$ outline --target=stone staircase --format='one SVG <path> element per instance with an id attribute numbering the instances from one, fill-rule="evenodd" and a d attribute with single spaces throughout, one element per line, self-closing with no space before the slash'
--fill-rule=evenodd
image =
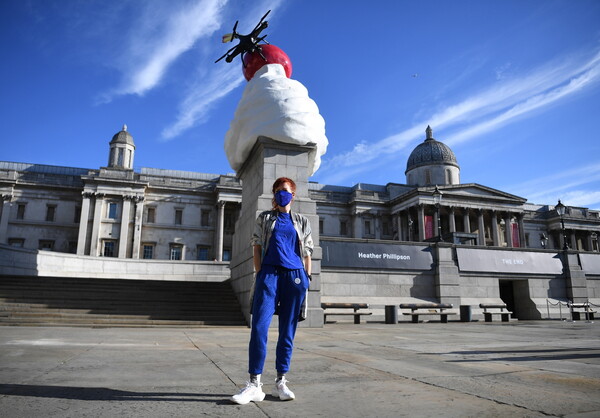
<path id="1" fill-rule="evenodd" d="M 192 327 L 215 326 L 245 326 L 246 323 L 237 300 L 228 282 L 184 282 L 141 280 L 62 278 L 34 277 L 14 277 L 0 276 L 0 325 L 124 327 Z"/>

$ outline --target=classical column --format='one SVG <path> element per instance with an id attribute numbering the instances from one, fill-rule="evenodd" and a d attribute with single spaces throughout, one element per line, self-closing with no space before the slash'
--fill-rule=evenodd
<path id="1" fill-rule="evenodd" d="M 401 212 L 398 212 L 396 216 L 397 227 L 398 235 L 398 241 L 405 241 L 404 237 L 403 236 L 404 232 L 402 222 L 403 222 Z M 590 243 L 591 241 L 591 234 L 590 236 Z"/>
<path id="2" fill-rule="evenodd" d="M 99 256 L 100 252 L 99 247 L 99 235 L 100 225 L 102 217 L 102 213 L 104 200 L 104 194 L 100 193 L 95 193 L 95 205 L 93 221 L 91 242 L 90 247 L 90 256 Z"/>
<path id="3" fill-rule="evenodd" d="M 86 239 L 87 241 L 88 224 L 90 205 L 90 200 L 94 193 L 88 192 L 82 192 L 83 199 L 82 200 L 82 207 L 80 217 L 78 238 L 77 249 L 77 255 L 85 255 Z"/>
<path id="4" fill-rule="evenodd" d="M 353 215 L 353 237 L 356 238 L 362 238 L 362 213 L 358 211 L 356 211 Z"/>
<path id="5" fill-rule="evenodd" d="M 570 238 L 571 244 L 571 249 L 575 250 L 579 250 L 577 243 L 576 237 L 575 230 L 571 230 Z"/>
<path id="6" fill-rule="evenodd" d="M 589 251 L 593 251 L 593 232 L 589 231 L 587 234 L 587 246 L 586 250 Z"/>
<path id="7" fill-rule="evenodd" d="M 492 224 L 491 226 L 492 230 L 493 242 L 493 246 L 497 246 L 496 247 L 500 245 L 499 241 L 498 220 L 498 216 L 497 211 L 493 210 L 492 213 L 491 220 Z"/>
<path id="8" fill-rule="evenodd" d="M 456 232 L 455 210 L 455 207 L 449 207 L 449 232 L 452 233 Z"/>
<path id="9" fill-rule="evenodd" d="M 381 223 L 380 214 L 379 212 L 375 212 L 373 217 L 375 234 L 375 238 L 377 239 L 381 239 Z"/>
<path id="10" fill-rule="evenodd" d="M 10 211 L 12 196 L 11 194 L 2 194 L 2 213 L 0 219 L 0 243 L 8 243 L 8 222 L 10 214 Z"/>
<path id="11" fill-rule="evenodd" d="M 425 239 L 425 222 L 424 215 L 425 217 L 424 205 L 419 203 L 418 208 L 418 240 L 422 243 Z"/>
<path id="12" fill-rule="evenodd" d="M 224 225 L 224 215 L 225 201 L 218 201 L 217 204 L 218 213 L 217 214 L 217 226 L 215 248 L 215 257 L 217 261 L 223 261 L 223 247 Z"/>
<path id="13" fill-rule="evenodd" d="M 507 212 L 504 217 L 505 223 L 505 238 L 507 245 L 507 247 L 513 247 L 512 234 L 512 230 L 511 217 L 510 213 Z"/>
<path id="14" fill-rule="evenodd" d="M 520 212 L 517 216 L 518 225 L 519 233 L 519 243 L 522 248 L 526 247 L 525 233 L 524 230 L 524 215 Z"/>
<path id="15" fill-rule="evenodd" d="M 135 204 L 134 232 L 133 233 L 134 235 L 132 251 L 132 258 L 136 259 L 140 258 L 141 235 L 143 219 L 144 196 L 136 196 L 134 200 Z"/>
<path id="16" fill-rule="evenodd" d="M 471 232 L 470 225 L 469 208 L 464 208 L 463 219 L 464 231 L 465 233 L 469 233 Z"/>
<path id="17" fill-rule="evenodd" d="M 123 205 L 122 209 L 120 230 L 119 237 L 119 243 L 118 258 L 126 258 L 127 254 L 128 239 L 129 225 L 130 216 L 131 202 L 133 200 L 134 196 L 127 195 L 123 197 Z"/>
<path id="18" fill-rule="evenodd" d="M 483 246 L 487 245 L 486 244 L 485 239 L 485 230 L 484 217 L 484 213 L 483 209 L 478 209 L 478 241 L 479 241 L 478 245 Z"/>

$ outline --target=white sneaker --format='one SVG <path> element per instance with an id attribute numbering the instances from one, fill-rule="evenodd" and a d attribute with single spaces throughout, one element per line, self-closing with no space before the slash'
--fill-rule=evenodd
<path id="1" fill-rule="evenodd" d="M 256 383 L 246 382 L 246 386 L 240 390 L 238 394 L 232 396 L 231 399 L 232 402 L 242 405 L 247 404 L 252 401 L 253 402 L 259 402 L 264 400 L 265 394 L 262 389 L 262 383 L 254 384 Z"/>
<path id="2" fill-rule="evenodd" d="M 286 401 L 295 399 L 295 395 L 287 386 L 288 381 L 284 377 L 280 380 L 275 382 L 275 387 L 272 394 L 274 397 L 278 397 L 281 401 Z"/>

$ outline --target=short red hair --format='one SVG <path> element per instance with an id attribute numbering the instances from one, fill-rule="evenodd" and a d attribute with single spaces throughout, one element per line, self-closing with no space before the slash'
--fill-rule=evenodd
<path id="1" fill-rule="evenodd" d="M 296 185 L 294 181 L 292 179 L 285 177 L 279 177 L 274 183 L 272 187 L 272 192 L 275 193 L 278 188 L 284 183 L 289 183 L 291 189 L 294 194 L 296 190 Z"/>

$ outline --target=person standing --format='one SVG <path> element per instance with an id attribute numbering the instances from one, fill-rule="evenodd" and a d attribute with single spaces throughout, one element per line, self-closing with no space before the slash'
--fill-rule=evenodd
<path id="1" fill-rule="evenodd" d="M 276 360 L 275 364 L 277 373 L 273 395 L 281 400 L 294 400 L 296 395 L 287 387 L 286 373 L 289 371 L 293 348 L 293 342 L 298 322 L 306 318 L 306 299 L 311 276 L 311 257 L 314 246 L 311 234 L 310 223 L 306 217 L 291 210 L 291 206 L 295 196 L 296 186 L 292 179 L 281 177 L 274 182 L 272 189 L 273 195 L 273 209 L 261 213 L 257 218 L 252 239 L 254 268 L 256 273 L 251 308 L 252 315 L 249 348 L 249 380 L 239 393 L 231 397 L 232 401 L 238 404 L 264 401 L 265 395 L 262 389 L 261 377 L 267 353 L 267 345 L 269 326 L 273 315 L 277 314 L 279 318 L 279 334 L 276 349 Z"/>

